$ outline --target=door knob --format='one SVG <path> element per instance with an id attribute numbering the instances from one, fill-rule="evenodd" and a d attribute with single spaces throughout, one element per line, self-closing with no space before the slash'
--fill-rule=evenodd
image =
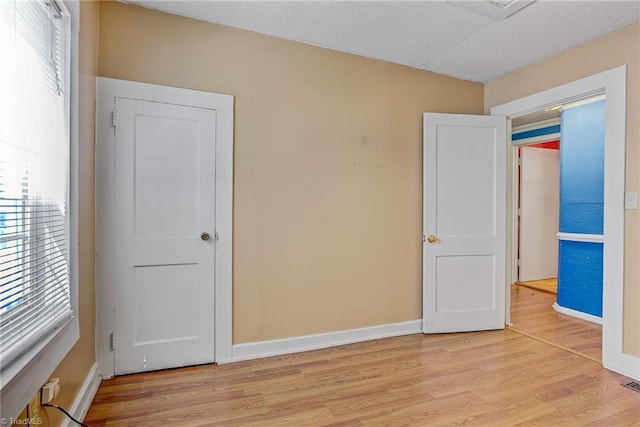
<path id="1" fill-rule="evenodd" d="M 427 241 L 430 243 L 436 243 L 438 240 L 437 236 L 436 236 L 432 234 L 427 237 Z"/>
<path id="2" fill-rule="evenodd" d="M 204 241 L 208 241 L 210 238 L 210 234 L 206 232 L 202 232 L 200 238 Z"/>

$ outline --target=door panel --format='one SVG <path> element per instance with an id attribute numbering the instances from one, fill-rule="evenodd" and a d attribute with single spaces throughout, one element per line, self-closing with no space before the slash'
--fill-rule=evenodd
<path id="1" fill-rule="evenodd" d="M 436 165 L 447 165 L 447 167 L 436 167 L 436 227 L 438 235 L 443 238 L 447 236 L 492 236 L 495 232 L 495 204 L 486 202 L 495 198 L 495 151 L 493 129 L 478 127 L 461 127 L 444 125 L 438 126 L 435 151 L 436 157 Z M 468 215 L 469 208 L 473 206 L 473 215 Z M 465 176 L 473 178 L 465 179 Z"/>
<path id="2" fill-rule="evenodd" d="M 435 298 L 436 312 L 441 313 L 467 312 L 480 309 L 484 311 L 495 309 L 495 256 L 485 255 L 476 255 L 474 256 L 437 256 L 436 261 L 436 293 Z M 462 292 L 466 298 L 459 297 Z"/>
<path id="3" fill-rule="evenodd" d="M 505 312 L 505 227 L 506 193 L 505 189 L 506 171 L 506 118 L 428 113 L 424 117 L 424 186 L 423 229 L 425 240 L 423 246 L 423 331 L 427 333 L 468 331 L 504 328 Z"/>
<path id="4" fill-rule="evenodd" d="M 142 266 L 134 268 L 134 287 L 133 292 L 135 296 L 133 335 L 134 345 L 146 345 L 187 339 L 192 340 L 198 337 L 198 311 L 191 308 L 198 306 L 198 271 L 197 264 L 178 264 L 180 265 Z M 164 309 L 159 311 L 158 307 L 170 307 L 170 310 L 181 314 L 178 322 L 173 316 L 167 316 Z M 172 286 L 176 283 L 181 283 L 179 295 L 176 296 Z"/>
<path id="5" fill-rule="evenodd" d="M 135 132 L 140 137 L 135 140 L 134 156 L 135 160 L 134 169 L 134 210 L 135 234 L 136 238 L 157 237 L 160 231 L 163 237 L 192 237 L 196 231 L 198 212 L 192 205 L 198 201 L 198 181 L 200 170 L 193 165 L 198 165 L 198 127 L 196 122 L 138 115 L 135 121 Z M 172 209 L 172 206 L 182 206 L 186 209 Z"/>
<path id="6" fill-rule="evenodd" d="M 558 243 L 557 236 L 559 220 L 559 150 L 531 147 L 521 147 L 520 188 L 520 206 L 521 212 L 520 221 L 519 254 L 520 262 L 518 280 L 523 281 L 537 280 L 557 277 L 558 265 Z"/>
<path id="7" fill-rule="evenodd" d="M 200 239 L 201 232 L 214 233 L 215 111 L 199 108 L 138 100 L 116 98 L 117 121 L 115 151 L 116 228 L 115 239 L 117 274 L 115 318 L 115 374 L 122 374 L 214 362 L 214 241 Z"/>

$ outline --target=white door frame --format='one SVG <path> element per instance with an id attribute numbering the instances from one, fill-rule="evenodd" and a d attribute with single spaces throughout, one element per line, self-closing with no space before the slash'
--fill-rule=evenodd
<path id="1" fill-rule="evenodd" d="M 114 202 L 117 197 L 114 193 L 114 165 L 115 133 L 113 112 L 116 98 L 127 98 L 175 104 L 216 110 L 215 185 L 215 231 L 217 238 L 215 242 L 215 300 L 214 304 L 215 318 L 215 363 L 224 363 L 232 360 L 232 245 L 233 167 L 233 118 L 234 96 L 99 77 L 95 80 L 97 84 L 96 123 L 96 315 L 96 351 L 100 374 L 106 378 L 114 376 L 114 352 L 112 348 L 111 335 L 114 325 L 115 290 L 114 229 Z"/>
<path id="2" fill-rule="evenodd" d="M 491 108 L 491 115 L 502 115 L 512 118 L 553 106 L 603 94 L 605 95 L 605 134 L 604 245 L 603 268 L 603 305 L 602 360 L 605 368 L 630 376 L 637 377 L 637 361 L 631 356 L 623 354 L 624 220 L 625 161 L 626 125 L 626 66 L 622 66 Z M 507 241 L 507 284 L 511 283 L 515 276 L 514 247 L 515 201 L 514 194 L 515 170 L 513 165 L 515 152 L 512 142 L 507 140 L 508 159 L 507 194 L 508 199 L 507 232 L 513 238 Z M 507 285 L 506 308 L 506 320 L 510 321 L 510 287 Z"/>

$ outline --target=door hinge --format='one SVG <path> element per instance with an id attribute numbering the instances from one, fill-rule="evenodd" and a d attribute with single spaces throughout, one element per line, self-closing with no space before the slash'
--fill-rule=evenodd
<path id="1" fill-rule="evenodd" d="M 522 164 L 522 159 L 523 158 L 519 157 L 517 159 L 517 165 L 521 166 Z"/>
<path id="2" fill-rule="evenodd" d="M 116 111 L 115 109 L 112 113 L 112 125 L 115 129 L 116 125 Z"/>
<path id="3" fill-rule="evenodd" d="M 110 335 L 110 347 L 111 351 L 115 351 L 115 333 L 112 332 Z"/>
<path id="4" fill-rule="evenodd" d="M 521 260 L 519 258 L 516 262 L 516 264 L 519 268 L 521 264 Z"/>
<path id="5" fill-rule="evenodd" d="M 517 216 L 520 217 L 521 215 L 521 209 L 517 209 Z"/>

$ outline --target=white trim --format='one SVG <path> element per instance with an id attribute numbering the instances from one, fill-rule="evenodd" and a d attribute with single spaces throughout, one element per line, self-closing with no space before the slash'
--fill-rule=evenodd
<path id="1" fill-rule="evenodd" d="M 114 138 L 113 129 L 109 127 L 110 115 L 108 111 L 114 107 L 113 97 L 102 97 L 96 94 L 95 147 L 95 209 L 96 259 L 95 263 L 96 275 L 96 357 L 102 378 L 111 378 L 114 374 L 114 354 L 111 350 L 109 333 L 114 330 L 114 309 L 115 293 L 112 279 L 115 264 L 114 255 L 114 215 L 108 215 L 103 209 L 109 206 L 113 206 L 113 185 L 112 168 L 114 164 L 114 152 L 112 138 Z"/>
<path id="2" fill-rule="evenodd" d="M 573 233 L 559 232 L 555 234 L 557 235 L 558 240 L 569 241 L 583 242 L 600 243 L 604 243 L 604 235 L 587 234 Z"/>
<path id="3" fill-rule="evenodd" d="M 556 302 L 551 306 L 556 312 L 583 320 L 600 325 L 602 325 L 602 318 L 600 317 L 594 316 L 590 314 L 582 312 L 572 309 L 561 306 Z"/>
<path id="4" fill-rule="evenodd" d="M 68 412 L 78 420 L 84 420 L 99 387 L 101 383 L 102 379 L 99 373 L 98 363 L 96 362 L 90 370 L 85 379 Z M 63 427 L 68 427 L 77 426 L 77 424 L 67 417 L 62 424 Z"/>
<path id="5" fill-rule="evenodd" d="M 78 301 L 78 202 L 78 110 L 79 88 L 79 39 L 80 9 L 79 0 L 64 0 L 63 3 L 69 13 L 70 21 L 70 39 L 67 46 L 70 52 L 69 78 L 70 86 L 69 112 L 70 116 L 70 161 L 69 203 L 70 237 L 71 245 L 69 254 L 70 258 L 71 302 L 74 315 L 73 319 L 65 326 L 34 346 L 0 373 L 0 420 L 17 417 L 31 399 L 45 383 L 51 374 L 67 355 L 79 338 Z"/>
<path id="6" fill-rule="evenodd" d="M 422 333 L 422 319 L 396 323 L 329 333 L 304 336 L 297 337 L 233 345 L 233 360 L 227 360 L 223 363 L 235 362 L 320 349 L 366 341 Z M 622 367 L 617 372 L 640 381 L 640 358 L 627 354 L 622 354 Z M 600 323 L 602 319 L 569 309 L 554 304 L 554 309 L 560 313 L 583 319 L 595 323 Z M 604 365 L 605 368 L 614 370 L 611 366 Z M 84 383 L 88 382 L 89 375 Z M 75 401 L 72 409 L 76 406 Z"/>
<path id="7" fill-rule="evenodd" d="M 406 335 L 422 333 L 422 319 L 342 331 L 296 337 L 257 342 L 239 344 L 233 345 L 233 362 L 286 354 L 301 352 L 372 340 Z"/>
<path id="8" fill-rule="evenodd" d="M 76 342 L 79 335 L 78 322 L 74 321 L 52 336 L 45 342 L 41 342 L 10 366 L 11 371 L 10 379 L 6 382 L 2 379 L 2 390 L 0 396 L 0 419 L 15 418 L 45 383 L 51 374 L 65 357 Z"/>
<path id="9" fill-rule="evenodd" d="M 512 140 L 513 146 L 523 146 L 533 144 L 541 143 L 558 140 L 560 139 L 561 135 L 560 133 L 555 133 L 551 134 L 542 135 L 534 137 L 516 140 Z"/>
<path id="10" fill-rule="evenodd" d="M 234 96 L 187 89 L 98 77 L 97 81 L 96 136 L 96 272 L 97 288 L 96 293 L 97 323 L 96 350 L 100 373 L 105 379 L 114 376 L 114 353 L 110 347 L 110 335 L 113 330 L 115 301 L 114 290 L 114 219 L 113 208 L 114 204 L 113 173 L 115 139 L 111 115 L 114 108 L 116 97 L 170 103 L 216 110 L 216 167 L 215 211 L 216 223 L 215 230 L 218 236 L 215 253 L 215 351 L 214 360 L 218 363 L 232 361 L 232 263 L 233 153 L 233 124 Z"/>
<path id="11" fill-rule="evenodd" d="M 622 368 L 620 371 L 622 374 L 632 378 L 640 381 L 640 357 L 634 356 L 623 352 L 622 359 Z"/>
<path id="12" fill-rule="evenodd" d="M 604 229 L 603 279 L 603 346 L 602 350 L 604 367 L 619 372 L 623 369 L 623 325 L 624 255 L 624 208 L 625 172 L 626 117 L 626 66 L 621 66 L 610 70 L 491 108 L 491 115 L 504 115 L 511 118 L 560 104 L 564 104 L 599 95 L 605 94 L 605 160 Z M 515 199 L 512 195 L 511 215 L 515 217 Z M 509 248 L 511 260 L 515 258 L 513 254 L 514 248 Z M 508 150 L 515 151 L 512 144 L 508 143 Z M 509 299 L 505 309 L 510 310 Z"/>
<path id="13" fill-rule="evenodd" d="M 517 156 L 518 150 L 509 149 L 511 144 L 507 141 L 506 160 L 506 180 L 505 184 L 507 196 L 505 201 L 506 209 L 505 222 L 506 226 L 505 243 L 505 287 L 506 291 L 505 300 L 505 326 L 512 326 L 510 305 L 511 297 L 511 285 L 518 280 L 518 260 L 512 255 L 514 250 L 518 244 L 518 234 L 513 232 L 509 233 L 514 227 L 518 220 L 517 216 L 519 211 L 516 206 L 511 206 L 509 195 L 515 192 L 509 186 L 518 181 L 519 162 L 520 160 Z M 507 120 L 507 140 L 512 133 L 512 120 Z"/>

